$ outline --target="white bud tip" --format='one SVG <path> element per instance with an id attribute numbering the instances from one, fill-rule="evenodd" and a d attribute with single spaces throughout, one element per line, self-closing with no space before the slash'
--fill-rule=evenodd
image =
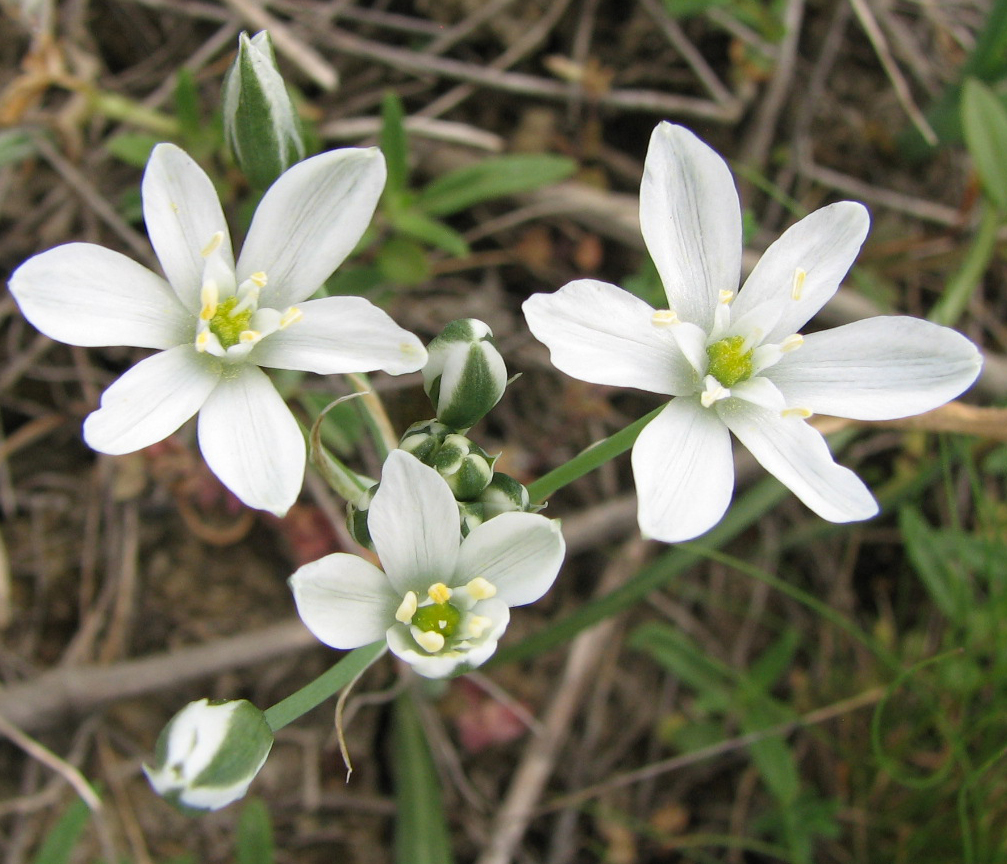
<path id="1" fill-rule="evenodd" d="M 468 583 L 466 587 L 469 594 L 473 599 L 478 601 L 493 598 L 497 593 L 497 587 L 482 577 L 476 577 Z"/>
<path id="2" fill-rule="evenodd" d="M 411 591 L 406 593 L 395 614 L 396 620 L 404 624 L 410 623 L 418 607 L 418 599 L 415 592 Z"/>

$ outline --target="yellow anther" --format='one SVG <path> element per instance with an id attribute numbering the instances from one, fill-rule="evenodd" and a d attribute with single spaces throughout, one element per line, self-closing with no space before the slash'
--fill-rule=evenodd
<path id="1" fill-rule="evenodd" d="M 436 604 L 443 604 L 448 602 L 452 595 L 452 590 L 443 583 L 435 583 L 428 588 L 428 595 L 431 601 Z"/>
<path id="2" fill-rule="evenodd" d="M 303 314 L 300 309 L 294 306 L 291 306 L 282 314 L 278 325 L 279 329 L 283 329 L 300 320 L 303 318 Z"/>
<path id="3" fill-rule="evenodd" d="M 211 320 L 216 313 L 219 300 L 219 290 L 216 282 L 212 280 L 208 280 L 202 285 L 201 292 L 201 305 L 200 318 L 205 321 Z"/>
<path id="4" fill-rule="evenodd" d="M 263 271 L 258 271 L 249 275 L 248 279 L 260 289 L 266 285 L 268 280 L 267 274 Z"/>
<path id="5" fill-rule="evenodd" d="M 445 637 L 436 631 L 423 631 L 413 628 L 413 636 L 417 643 L 425 650 L 429 653 L 434 654 L 440 651 L 445 646 Z"/>
<path id="6" fill-rule="evenodd" d="M 201 256 L 207 258 L 220 248 L 224 238 L 223 232 L 219 231 L 214 233 L 209 242 L 201 251 Z"/>
<path id="7" fill-rule="evenodd" d="M 476 639 L 480 639 L 493 622 L 489 617 L 475 615 L 468 618 L 467 625 L 468 637 Z"/>
<path id="8" fill-rule="evenodd" d="M 404 624 L 410 623 L 418 607 L 418 599 L 415 592 L 409 591 L 405 595 L 395 614 L 396 620 Z"/>
<path id="9" fill-rule="evenodd" d="M 795 417 L 801 419 L 806 419 L 812 416 L 814 412 L 809 409 L 802 407 L 794 407 L 782 410 L 780 415 L 784 418 L 790 418 Z"/>
<path id="10" fill-rule="evenodd" d="M 801 347 L 804 341 L 804 337 L 800 334 L 793 334 L 788 336 L 780 343 L 779 348 L 781 352 L 785 353 L 793 351 Z"/>
<path id="11" fill-rule="evenodd" d="M 239 342 L 245 344 L 252 344 L 256 343 L 262 339 L 262 333 L 254 330 L 244 330 L 239 335 Z"/>
<path id="12" fill-rule="evenodd" d="M 707 387 L 701 395 L 701 405 L 705 408 L 709 408 L 716 402 L 730 397 L 731 393 L 729 389 L 724 387 L 718 383 L 714 382 L 711 386 L 708 382 Z"/>
<path id="13" fill-rule="evenodd" d="M 793 275 L 792 292 L 792 299 L 796 301 L 801 299 L 804 284 L 807 274 L 805 270 L 801 268 L 796 268 Z"/>
<path id="14" fill-rule="evenodd" d="M 497 593 L 497 587 L 482 577 L 476 577 L 469 582 L 466 586 L 467 591 L 473 599 L 478 601 L 493 598 Z"/>
<path id="15" fill-rule="evenodd" d="M 198 333 L 195 340 L 195 345 L 197 352 L 204 353 L 207 349 L 210 337 L 210 331 L 203 331 Z"/>
<path id="16" fill-rule="evenodd" d="M 652 317 L 652 324 L 656 327 L 666 327 L 678 324 L 680 320 L 675 311 L 671 309 L 666 310 L 659 310 L 655 311 Z"/>
<path id="17" fill-rule="evenodd" d="M 734 292 L 727 290 L 720 290 L 718 297 L 718 302 L 725 305 L 730 303 L 734 296 Z"/>

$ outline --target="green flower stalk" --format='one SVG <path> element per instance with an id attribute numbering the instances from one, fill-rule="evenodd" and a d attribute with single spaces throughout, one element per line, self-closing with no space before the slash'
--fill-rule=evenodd
<path id="1" fill-rule="evenodd" d="M 278 67 L 268 31 L 262 31 L 250 39 L 244 31 L 239 37 L 238 53 L 224 80 L 222 99 L 225 136 L 238 164 L 254 186 L 261 189 L 269 187 L 278 176 L 306 156 L 305 146 L 296 112 Z"/>
<path id="2" fill-rule="evenodd" d="M 507 371 L 503 360 L 492 340 L 492 332 L 486 324 L 476 319 L 459 319 L 448 324 L 441 333 L 428 346 L 428 364 L 423 368 L 424 388 L 435 409 L 438 420 L 456 430 L 467 430 L 486 415 L 501 399 L 507 383 Z"/>
<path id="3" fill-rule="evenodd" d="M 143 769 L 154 790 L 172 803 L 184 809 L 202 811 L 219 809 L 243 797 L 266 759 L 273 743 L 273 734 L 262 712 L 246 700 L 218 701 L 203 699 L 191 703 L 177 713 L 162 731 L 157 741 L 154 766 L 143 765 Z"/>

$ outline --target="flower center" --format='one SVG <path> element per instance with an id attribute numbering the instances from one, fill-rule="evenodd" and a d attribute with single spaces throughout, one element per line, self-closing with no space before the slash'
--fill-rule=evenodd
<path id="1" fill-rule="evenodd" d="M 477 602 L 496 596 L 496 587 L 482 577 L 477 577 L 463 586 L 453 589 L 440 582 L 432 584 L 427 590 L 427 599 L 422 606 L 416 592 L 407 591 L 395 614 L 395 619 L 408 626 L 413 638 L 420 647 L 431 655 L 446 651 L 466 650 L 472 646 L 469 640 L 480 639 L 493 623 L 491 619 L 474 613 Z M 449 602 L 454 597 L 455 603 Z"/>
<path id="2" fill-rule="evenodd" d="M 729 388 L 750 378 L 753 373 L 752 349 L 745 351 L 745 338 L 739 335 L 727 337 L 706 347 L 706 351 L 709 362 L 707 374 L 713 376 L 722 386 Z"/>
<path id="3" fill-rule="evenodd" d="M 431 632 L 439 634 L 446 638 L 452 637 L 457 630 L 461 617 L 461 613 L 453 604 L 446 603 L 436 603 L 418 608 L 412 619 L 412 625 L 424 632 Z"/>
<path id="4" fill-rule="evenodd" d="M 252 308 L 248 307 L 240 311 L 235 309 L 239 304 L 239 297 L 231 296 L 219 303 L 215 312 L 208 323 L 208 328 L 219 340 L 221 346 L 224 350 L 239 343 L 242 332 L 248 330 L 253 313 Z"/>

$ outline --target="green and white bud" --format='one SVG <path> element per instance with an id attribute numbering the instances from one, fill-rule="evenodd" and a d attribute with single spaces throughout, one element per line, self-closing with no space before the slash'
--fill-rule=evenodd
<path id="1" fill-rule="evenodd" d="M 154 766 L 143 765 L 143 769 L 154 790 L 171 802 L 185 809 L 205 811 L 219 809 L 243 797 L 266 759 L 273 743 L 273 734 L 262 712 L 246 700 L 214 701 L 203 699 L 189 704 L 175 715 L 162 731 L 157 741 Z"/>
<path id="2" fill-rule="evenodd" d="M 423 369 L 424 388 L 435 409 L 439 421 L 457 430 L 468 430 L 494 407 L 503 395 L 507 382 L 507 370 L 503 359 L 493 343 L 491 329 L 484 323 L 476 319 L 460 319 L 452 322 L 428 345 L 428 363 Z"/>
<path id="3" fill-rule="evenodd" d="M 413 424 L 402 437 L 399 446 L 427 465 L 436 469 L 445 480 L 458 502 L 475 500 L 489 485 L 494 475 L 493 465 L 497 457 L 488 454 L 474 442 L 439 421 L 433 420 Z"/>
<path id="4" fill-rule="evenodd" d="M 264 190 L 282 173 L 305 157 L 305 146 L 300 125 L 291 99 L 277 65 L 274 51 L 268 32 L 262 31 L 250 39 L 246 33 L 240 33 L 238 52 L 224 79 L 222 98 L 223 117 L 225 137 L 239 166 L 254 186 Z"/>
<path id="5" fill-rule="evenodd" d="M 506 512 L 537 512 L 541 507 L 531 505 L 526 487 L 509 475 L 497 471 L 488 485 L 475 500 L 459 502 L 462 536 L 467 536 L 470 531 L 487 520 Z"/>
<path id="6" fill-rule="evenodd" d="M 373 550 L 373 545 L 368 527 L 368 513 L 370 504 L 380 484 L 376 483 L 357 497 L 356 501 L 347 502 L 347 515 L 346 524 L 349 532 L 354 541 L 364 548 Z"/>

